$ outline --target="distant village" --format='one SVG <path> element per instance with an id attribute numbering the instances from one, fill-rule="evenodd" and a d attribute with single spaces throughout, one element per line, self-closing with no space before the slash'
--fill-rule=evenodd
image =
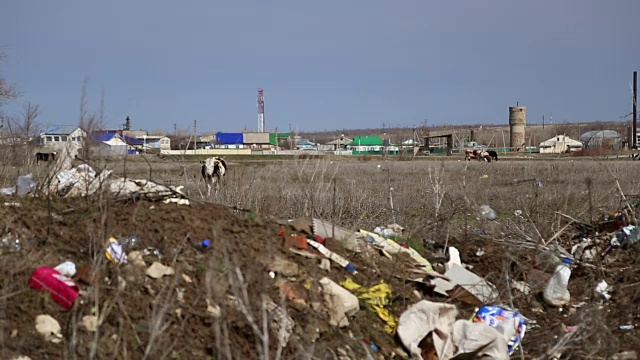
<path id="1" fill-rule="evenodd" d="M 626 137 L 619 132 L 600 125 L 600 129 L 582 132 L 579 125 L 565 128 L 547 126 L 547 130 L 526 125 L 526 107 L 510 107 L 509 128 L 464 128 L 418 129 L 392 136 L 390 131 L 381 135 L 354 135 L 350 137 L 340 133 L 324 134 L 324 141 L 313 141 L 307 137 L 288 132 L 219 132 L 207 135 L 196 135 L 195 131 L 191 134 L 151 134 L 146 130 L 131 130 L 131 121 L 128 117 L 120 130 L 94 130 L 89 133 L 77 125 L 59 125 L 50 127 L 40 134 L 38 141 L 40 146 L 52 149 L 68 144 L 76 144 L 81 147 L 88 141 L 94 154 L 110 156 L 134 155 L 144 153 L 166 154 L 223 155 L 315 154 L 358 155 L 424 155 L 435 154 L 450 155 L 466 149 L 486 149 L 504 153 L 511 152 L 523 152 L 547 154 L 569 153 L 589 149 L 622 150 L 629 147 L 631 133 L 629 128 Z M 599 126 L 594 123 L 591 128 Z"/>

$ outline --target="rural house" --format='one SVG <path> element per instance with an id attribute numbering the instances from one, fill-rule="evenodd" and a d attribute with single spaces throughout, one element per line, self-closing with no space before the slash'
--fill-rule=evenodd
<path id="1" fill-rule="evenodd" d="M 46 131 L 40 135 L 41 143 L 44 145 L 53 145 L 60 144 L 62 145 L 68 142 L 72 142 L 79 143 L 83 142 L 87 135 L 85 131 L 76 125 L 57 125 L 51 127 Z"/>

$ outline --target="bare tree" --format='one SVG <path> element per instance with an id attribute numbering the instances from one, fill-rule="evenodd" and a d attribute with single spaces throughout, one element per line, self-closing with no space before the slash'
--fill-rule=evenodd
<path id="1" fill-rule="evenodd" d="M 82 155 L 83 159 L 88 160 L 91 155 L 91 149 L 95 147 L 92 134 L 99 130 L 103 129 L 106 122 L 105 109 L 105 93 L 103 88 L 101 92 L 101 99 L 98 112 L 90 112 L 87 103 L 88 83 L 89 79 L 85 77 L 82 87 L 80 101 L 80 109 L 79 125 L 86 133 L 86 137 L 82 151 Z"/>
<path id="2" fill-rule="evenodd" d="M 20 93 L 15 85 L 8 82 L 4 77 L 0 76 L 0 108 L 7 102 L 15 99 L 20 96 Z M 0 62 L 6 58 L 6 54 L 0 50 Z"/>
<path id="3" fill-rule="evenodd" d="M 37 136 L 39 132 L 39 126 L 36 122 L 36 120 L 40 114 L 40 110 L 39 105 L 35 105 L 30 102 L 28 102 L 23 105 L 22 116 L 22 121 L 19 125 L 19 129 L 21 136 L 24 136 L 28 141 Z"/>

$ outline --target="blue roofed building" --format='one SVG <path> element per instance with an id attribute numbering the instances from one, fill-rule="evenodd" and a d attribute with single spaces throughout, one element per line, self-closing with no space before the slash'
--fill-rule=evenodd
<path id="1" fill-rule="evenodd" d="M 90 139 L 95 143 L 94 151 L 98 154 L 103 155 L 118 155 L 135 154 L 136 152 L 134 148 L 126 143 L 123 136 L 115 132 L 103 132 L 101 133 L 95 133 L 90 135 Z"/>

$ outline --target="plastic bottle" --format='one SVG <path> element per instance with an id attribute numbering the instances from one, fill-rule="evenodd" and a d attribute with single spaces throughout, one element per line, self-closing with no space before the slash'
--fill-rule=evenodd
<path id="1" fill-rule="evenodd" d="M 544 301 L 551 306 L 560 307 L 567 304 L 570 300 L 570 294 L 568 290 L 568 284 L 571 274 L 571 270 L 568 266 L 572 260 L 564 258 L 562 264 L 556 266 L 554 274 L 549 280 L 543 294 Z"/>
<path id="2" fill-rule="evenodd" d="M 141 247 L 141 243 L 140 239 L 136 236 L 131 236 L 127 237 L 121 237 L 117 239 L 117 241 L 122 247 L 125 251 L 128 251 L 138 249 Z"/>
<path id="3" fill-rule="evenodd" d="M 4 255 L 9 253 L 13 253 L 20 252 L 22 248 L 22 245 L 19 239 L 12 240 L 9 238 L 5 238 L 1 240 L 0 241 L 0 255 Z"/>

